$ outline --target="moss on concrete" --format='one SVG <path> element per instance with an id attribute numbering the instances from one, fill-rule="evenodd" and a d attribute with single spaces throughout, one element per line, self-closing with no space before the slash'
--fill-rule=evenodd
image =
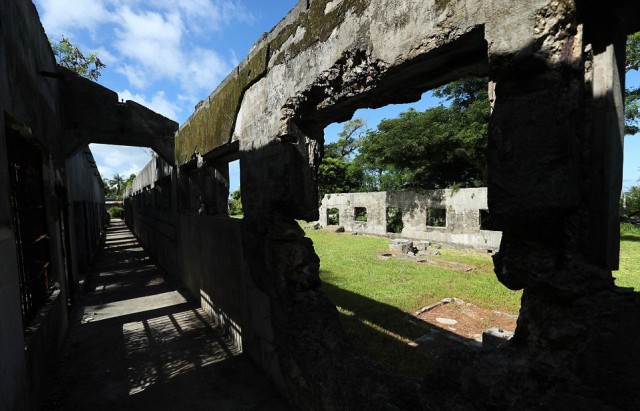
<path id="1" fill-rule="evenodd" d="M 229 78 L 216 94 L 211 96 L 209 103 L 196 112 L 190 119 L 179 131 L 175 139 L 176 160 L 179 165 L 188 162 L 195 151 L 203 154 L 229 142 L 232 136 L 234 126 L 244 92 L 248 87 L 265 74 L 267 65 L 268 47 L 264 45 L 234 77 Z"/>
<path id="2" fill-rule="evenodd" d="M 280 64 L 286 57 L 293 58 L 316 42 L 323 42 L 327 40 L 335 28 L 339 26 L 343 21 L 346 14 L 350 11 L 357 16 L 361 16 L 369 4 L 371 0 L 344 0 L 333 9 L 329 13 L 325 14 L 326 5 L 333 0 L 316 0 L 311 3 L 309 10 L 301 15 L 295 22 L 285 27 L 270 43 L 270 49 L 275 59 L 273 64 Z M 285 50 L 281 50 L 282 45 L 295 34 L 299 27 L 305 30 L 303 38 L 289 47 Z"/>
<path id="3" fill-rule="evenodd" d="M 309 9 L 300 15 L 295 22 L 284 27 L 280 32 L 268 45 L 264 45 L 235 77 L 229 79 L 210 99 L 209 103 L 195 113 L 192 117 L 178 132 L 175 141 L 176 160 L 179 165 L 188 162 L 195 151 L 204 154 L 230 141 L 243 94 L 249 86 L 265 74 L 269 58 L 275 58 L 275 64 L 282 62 L 285 57 L 292 58 L 316 42 L 323 42 L 327 40 L 335 28 L 342 23 L 346 14 L 350 12 L 358 16 L 362 15 L 371 0 L 344 0 L 325 16 L 326 5 L 332 0 L 317 0 L 312 2 Z M 281 50 L 286 41 L 296 34 L 298 27 L 305 30 L 303 38 L 289 46 L 286 50 Z"/>

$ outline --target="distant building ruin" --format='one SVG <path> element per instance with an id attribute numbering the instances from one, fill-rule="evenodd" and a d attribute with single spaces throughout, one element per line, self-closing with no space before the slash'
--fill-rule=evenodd
<path id="1" fill-rule="evenodd" d="M 332 223 L 341 225 L 348 232 L 386 236 L 399 236 L 422 240 L 427 240 L 453 247 L 470 248 L 493 252 L 498 250 L 502 232 L 494 230 L 489 217 L 486 188 L 465 188 L 457 190 L 431 190 L 420 193 L 408 191 L 400 192 L 377 192 L 325 194 L 320 207 L 320 225 L 326 226 Z"/>

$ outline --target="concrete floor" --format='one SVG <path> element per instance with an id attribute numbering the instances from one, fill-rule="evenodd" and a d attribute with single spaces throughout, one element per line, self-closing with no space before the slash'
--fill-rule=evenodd
<path id="1" fill-rule="evenodd" d="M 75 312 L 57 372 L 43 408 L 49 410 L 191 410 L 239 411 L 244 410 L 285 410 L 289 409 L 264 374 L 228 340 L 217 331 L 214 324 L 180 285 L 167 278 L 153 263 L 121 220 L 113 220 L 108 228 L 104 251 L 97 257 L 92 273 L 85 283 L 79 309 Z"/>

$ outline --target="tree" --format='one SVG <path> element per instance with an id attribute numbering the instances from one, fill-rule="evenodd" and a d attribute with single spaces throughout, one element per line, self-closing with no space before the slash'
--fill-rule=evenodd
<path id="1" fill-rule="evenodd" d="M 634 88 L 626 88 L 625 93 L 625 134 L 630 135 L 640 132 L 640 87 Z M 626 53 L 625 70 L 627 71 L 640 69 L 640 32 L 628 36 L 626 47 Z"/>
<path id="2" fill-rule="evenodd" d="M 621 215 L 628 216 L 626 217 L 636 218 L 640 217 L 640 186 L 632 186 L 628 192 L 624 193 L 621 199 Z"/>
<path id="3" fill-rule="evenodd" d="M 238 216 L 243 214 L 243 211 L 241 199 L 241 192 L 240 187 L 232 193 L 228 202 L 228 212 L 230 216 Z"/>
<path id="4" fill-rule="evenodd" d="M 323 160 L 318 169 L 318 180 L 319 196 L 320 200 L 326 193 L 338 193 L 354 191 L 358 191 L 362 183 L 363 175 L 363 171 L 359 164 L 354 162 L 352 158 L 355 154 L 360 146 L 365 131 L 366 125 L 361 118 L 356 118 L 345 123 L 342 131 L 338 133 L 339 139 L 335 142 L 324 145 L 324 153 Z"/>
<path id="5" fill-rule="evenodd" d="M 133 173 L 124 181 L 122 189 L 123 193 L 125 189 L 131 186 L 132 186 L 134 179 L 135 181 L 136 176 L 137 175 Z"/>
<path id="6" fill-rule="evenodd" d="M 69 38 L 62 36 L 60 41 L 49 39 L 57 64 L 73 71 L 83 77 L 96 81 L 101 74 L 100 70 L 106 67 L 98 57 L 98 53 L 91 53 L 87 56 L 76 46 L 72 44 Z"/>
<path id="7" fill-rule="evenodd" d="M 447 108 L 443 104 L 420 113 L 414 109 L 401 113 L 397 119 L 385 119 L 379 125 L 377 130 L 369 132 L 361 142 L 360 153 L 363 162 L 389 175 L 393 175 L 393 185 L 399 184 L 405 189 L 424 189 L 445 188 L 453 185 L 466 186 L 482 186 L 486 180 L 486 162 L 485 155 L 490 111 L 487 88 L 487 79 L 472 77 L 453 82 L 435 90 L 434 95 L 451 103 Z"/>
<path id="8" fill-rule="evenodd" d="M 115 188 L 115 193 L 117 198 L 121 198 L 121 194 L 124 187 L 124 183 L 125 181 L 123 177 L 118 173 L 116 173 L 116 175 L 115 173 L 110 181 L 109 179 L 109 183 L 112 188 Z"/>
<path id="9" fill-rule="evenodd" d="M 343 130 L 338 134 L 339 138 L 336 142 L 326 144 L 324 148 L 324 157 L 328 157 L 348 159 L 359 149 L 363 136 L 366 132 L 366 124 L 362 118 L 355 118 L 344 123 Z"/>

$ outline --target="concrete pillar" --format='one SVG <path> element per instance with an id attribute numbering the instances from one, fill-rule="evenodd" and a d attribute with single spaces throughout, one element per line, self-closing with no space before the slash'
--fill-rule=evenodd
<path id="1" fill-rule="evenodd" d="M 619 27 L 615 22 L 604 19 L 588 25 L 585 31 L 587 57 L 585 73 L 585 112 L 583 161 L 585 168 L 583 188 L 587 190 L 583 194 L 587 202 L 583 207 L 582 224 L 585 228 L 583 239 L 583 247 L 590 262 L 610 270 L 618 269 L 620 245 L 619 218 L 619 200 L 622 187 L 622 173 L 624 137 L 624 87 L 625 73 L 624 69 L 626 36 L 619 31 Z"/>

